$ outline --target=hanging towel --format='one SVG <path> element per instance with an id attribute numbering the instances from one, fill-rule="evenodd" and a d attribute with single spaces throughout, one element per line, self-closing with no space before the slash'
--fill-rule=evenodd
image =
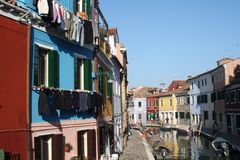
<path id="1" fill-rule="evenodd" d="M 38 0 L 37 6 L 39 15 L 41 16 L 45 15 L 48 15 L 49 10 L 48 1 L 46 0 Z"/>

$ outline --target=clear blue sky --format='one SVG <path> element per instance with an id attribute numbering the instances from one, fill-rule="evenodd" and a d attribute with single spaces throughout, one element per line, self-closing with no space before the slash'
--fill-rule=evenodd
<path id="1" fill-rule="evenodd" d="M 129 60 L 128 71 L 129 87 L 146 86 L 159 86 L 160 82 L 164 82 L 168 85 L 173 79 L 186 79 L 188 75 L 197 75 L 213 68 L 216 66 L 216 61 L 223 57 L 230 57 L 235 58 L 240 57 L 240 0 L 100 0 L 100 6 L 108 22 L 109 26 L 118 28 L 120 40 L 128 50 L 128 62 Z"/>

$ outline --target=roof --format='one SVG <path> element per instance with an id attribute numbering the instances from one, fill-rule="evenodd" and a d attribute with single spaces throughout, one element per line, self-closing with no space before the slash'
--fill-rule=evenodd
<path id="1" fill-rule="evenodd" d="M 179 95 L 183 94 L 187 94 L 189 90 L 189 86 L 190 85 L 186 84 L 183 86 L 178 86 L 180 87 L 171 91 L 166 92 L 162 92 L 154 94 L 148 96 L 148 98 L 153 98 L 162 97 L 171 96 L 173 94 Z"/>
<path id="2" fill-rule="evenodd" d="M 134 89 L 133 90 L 133 94 L 132 98 L 145 98 L 151 95 L 152 95 L 152 94 L 151 90 L 155 88 L 153 87 L 139 87 Z M 157 89 L 156 87 L 155 89 Z"/>
<path id="3" fill-rule="evenodd" d="M 189 78 L 187 81 L 195 79 L 200 77 L 206 74 L 208 74 L 218 69 L 224 65 L 235 61 L 240 59 L 240 58 L 233 59 L 229 58 L 224 58 L 221 60 L 225 59 L 226 60 L 230 60 L 226 62 L 221 64 L 221 65 L 218 66 L 211 70 L 205 72 L 193 77 Z"/>
<path id="4" fill-rule="evenodd" d="M 173 91 L 171 90 L 177 89 L 181 86 L 183 86 L 187 85 L 187 81 L 185 80 L 173 80 L 171 84 L 169 85 L 168 90 L 169 91 Z"/>

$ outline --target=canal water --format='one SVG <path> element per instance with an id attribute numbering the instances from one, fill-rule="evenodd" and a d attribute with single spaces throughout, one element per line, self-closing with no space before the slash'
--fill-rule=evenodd
<path id="1" fill-rule="evenodd" d="M 159 131 L 159 133 L 155 136 L 160 136 L 161 141 L 162 139 L 161 145 L 162 145 L 168 148 L 172 151 L 172 156 L 165 159 L 194 160 L 240 160 L 240 155 L 236 155 L 229 157 L 217 157 L 212 147 L 211 142 L 212 141 L 207 138 L 202 136 L 194 136 L 194 137 L 181 134 L 174 130 L 172 131 Z M 162 159 L 160 156 L 158 159 Z"/>

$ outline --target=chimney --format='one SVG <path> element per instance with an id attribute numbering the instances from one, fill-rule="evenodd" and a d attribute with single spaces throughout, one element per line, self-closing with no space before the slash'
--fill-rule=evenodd
<path id="1" fill-rule="evenodd" d="M 188 75 L 187 79 L 193 78 L 192 77 L 192 75 Z"/>

